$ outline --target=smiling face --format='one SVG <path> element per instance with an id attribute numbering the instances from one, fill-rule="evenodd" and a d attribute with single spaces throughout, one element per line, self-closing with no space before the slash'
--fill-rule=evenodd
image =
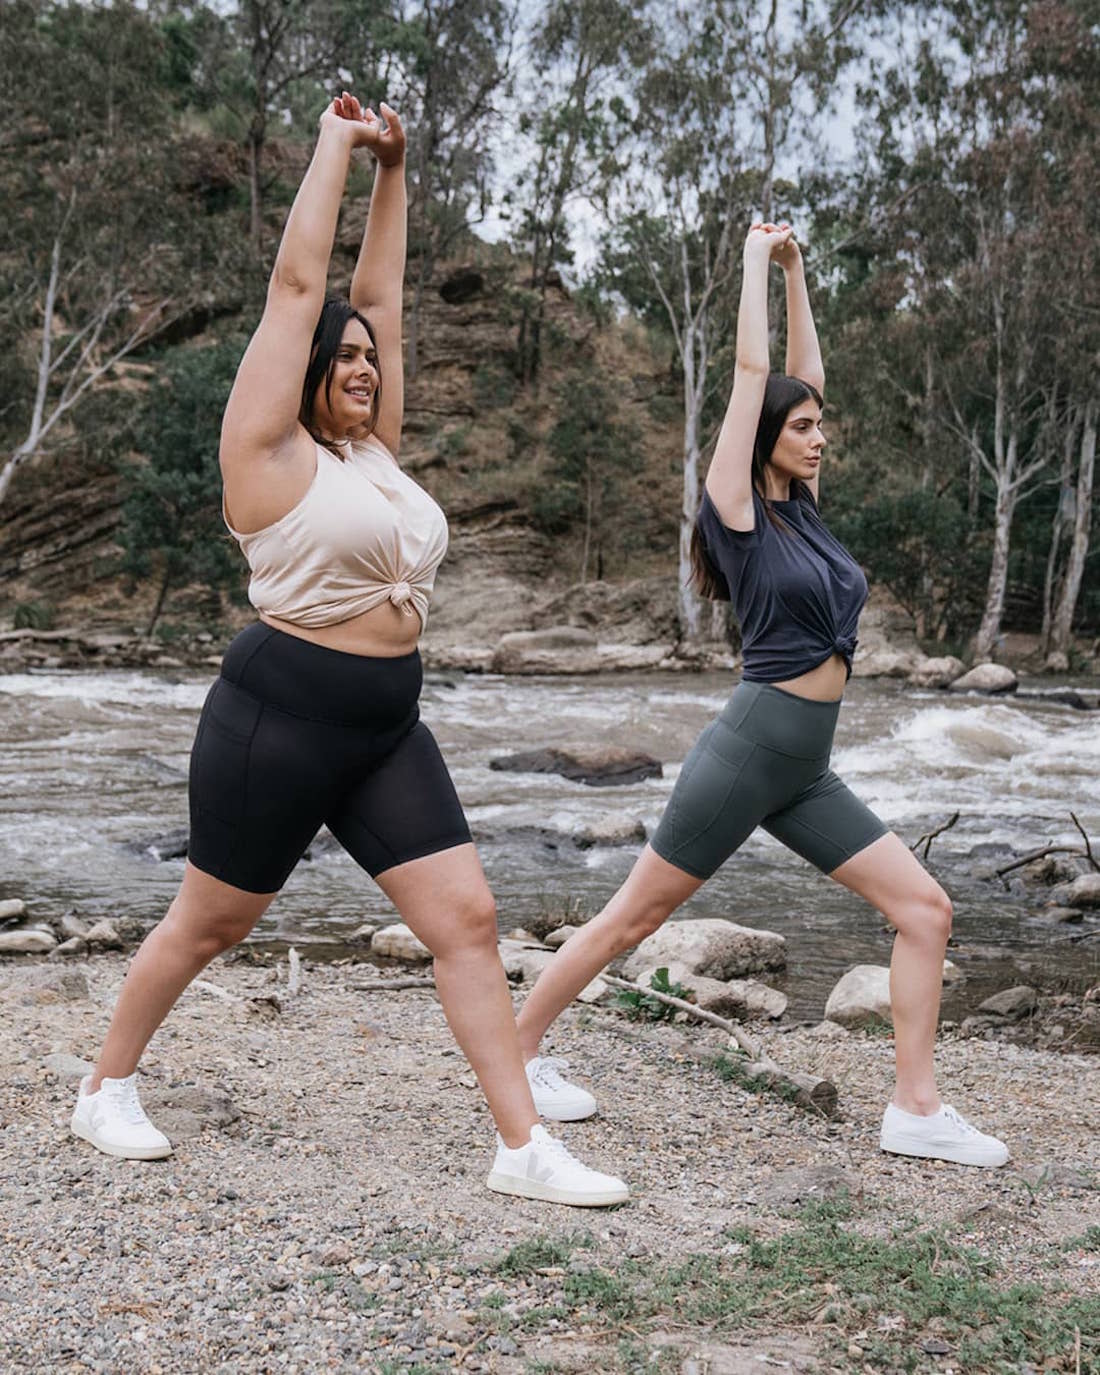
<path id="1" fill-rule="evenodd" d="M 376 349 L 366 328 L 360 320 L 353 317 L 347 321 L 335 352 L 328 376 L 321 379 L 314 394 L 311 415 L 312 425 L 316 432 L 328 439 L 343 440 L 354 432 L 369 432 L 373 426 L 380 379 Z"/>
<path id="2" fill-rule="evenodd" d="M 769 490 L 768 495 L 776 499 L 787 499 L 792 478 L 808 483 L 817 475 L 823 447 L 826 441 L 821 427 L 822 413 L 820 405 L 813 398 L 807 398 L 796 405 L 788 412 L 765 468 L 765 472 Z"/>

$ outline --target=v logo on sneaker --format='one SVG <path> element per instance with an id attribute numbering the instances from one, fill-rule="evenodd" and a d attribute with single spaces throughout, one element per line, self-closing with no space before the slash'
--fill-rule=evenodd
<path id="1" fill-rule="evenodd" d="M 537 1156 L 533 1152 L 528 1158 L 526 1173 L 527 1177 L 541 1183 L 547 1182 L 554 1175 L 554 1168 L 549 1165 L 540 1166 Z"/>

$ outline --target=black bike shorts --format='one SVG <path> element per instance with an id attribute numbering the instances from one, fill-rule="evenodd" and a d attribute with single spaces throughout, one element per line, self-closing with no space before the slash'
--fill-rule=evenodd
<path id="1" fill-rule="evenodd" d="M 323 823 L 372 877 L 405 862 L 470 842 L 470 833 L 452 781 L 433 736 L 418 716 L 422 671 L 418 651 L 395 658 L 368 657 L 332 650 L 257 622 L 233 639 L 202 712 L 190 762 L 190 861 L 201 871 L 247 892 L 266 893 L 278 891 Z"/>

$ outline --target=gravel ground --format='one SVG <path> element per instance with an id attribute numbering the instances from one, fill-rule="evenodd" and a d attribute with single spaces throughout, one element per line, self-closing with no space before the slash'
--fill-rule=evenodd
<path id="1" fill-rule="evenodd" d="M 641 1333 L 555 1315 L 570 1259 L 510 1275 L 497 1267 L 512 1247 L 541 1240 L 584 1246 L 583 1264 L 613 1267 L 625 1258 L 660 1263 L 724 1249 L 728 1228 L 747 1225 L 760 1238 L 782 1234 L 794 1203 L 845 1184 L 857 1202 L 858 1227 L 881 1235 L 905 1219 L 944 1229 L 994 1256 L 1001 1285 L 1039 1279 L 1065 1296 L 1100 1297 L 1100 1253 L 1063 1243 L 1100 1223 L 1100 1080 L 1096 1060 L 983 1040 L 942 1039 L 939 1061 L 944 1097 L 1010 1143 L 1014 1159 L 1000 1172 L 896 1160 L 878 1152 L 876 1130 L 891 1085 L 892 1043 L 886 1038 L 819 1028 L 761 1030 L 775 1059 L 838 1083 L 842 1113 L 832 1122 L 721 1080 L 705 1057 L 724 1050 L 723 1034 L 703 1027 L 632 1023 L 612 1008 L 574 1006 L 559 1022 L 552 1047 L 601 1098 L 603 1115 L 559 1130 L 581 1159 L 626 1177 L 634 1199 L 616 1211 L 568 1209 L 493 1195 L 482 1183 L 491 1162 L 492 1124 L 432 992 L 352 989 L 380 975 L 371 966 L 307 966 L 300 991 L 279 1010 L 245 1000 L 277 990 L 270 967 L 223 960 L 207 976 L 236 1002 L 193 986 L 156 1038 L 143 1066 L 143 1096 L 152 1117 L 177 1143 L 169 1161 L 143 1164 L 106 1158 L 68 1135 L 79 1058 L 95 1055 L 126 966 L 122 954 L 64 966 L 12 961 L 0 966 L 0 1369 L 6 1370 L 144 1372 L 620 1370 L 621 1340 L 638 1338 L 684 1373 L 873 1368 L 826 1363 L 812 1331 L 749 1331 L 717 1344 L 712 1333 L 678 1327 Z"/>

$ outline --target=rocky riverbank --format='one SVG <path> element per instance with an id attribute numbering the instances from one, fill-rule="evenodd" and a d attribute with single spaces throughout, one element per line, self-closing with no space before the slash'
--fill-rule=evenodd
<path id="1" fill-rule="evenodd" d="M 552 1040 L 601 1099 L 602 1116 L 561 1130 L 571 1149 L 629 1179 L 635 1197 L 618 1211 L 585 1213 L 496 1197 L 484 1188 L 493 1134 L 483 1103 L 431 990 L 383 991 L 386 975 L 366 965 L 305 965 L 299 991 L 289 996 L 287 963 L 249 956 L 220 962 L 184 996 L 144 1062 L 144 1099 L 177 1148 L 166 1163 L 125 1163 L 94 1154 L 66 1131 L 77 1078 L 101 1038 L 126 965 L 124 955 L 104 953 L 76 963 L 7 962 L 0 970 L 0 1003 L 8 1033 L 0 1046 L 0 1194 L 3 1198 L 0 1367 L 13 1371 L 421 1372 L 711 1371 L 1091 1370 L 1100 1356 L 1100 1083 L 1088 1060 L 945 1033 L 938 1058 L 946 1097 L 1012 1144 L 1011 1164 L 991 1172 L 889 1158 L 877 1150 L 878 1119 L 891 1087 L 891 1043 L 880 1033 L 759 1023 L 754 1032 L 784 1065 L 837 1082 L 841 1109 L 831 1120 L 739 1085 L 726 1035 L 715 1029 L 631 1021 L 606 1002 L 569 1009 Z"/>

